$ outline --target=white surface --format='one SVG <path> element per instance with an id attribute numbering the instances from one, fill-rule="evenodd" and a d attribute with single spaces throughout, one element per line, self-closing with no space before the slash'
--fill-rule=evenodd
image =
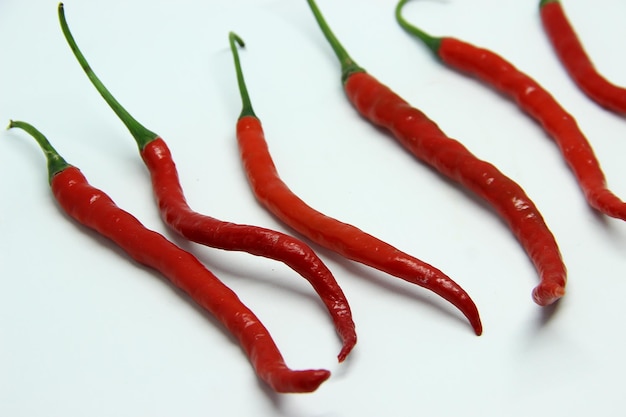
<path id="1" fill-rule="evenodd" d="M 439 65 L 429 52 L 395 25 L 392 1 L 368 0 L 318 1 L 331 26 L 357 62 L 429 115 L 449 134 L 520 183 L 536 203 L 557 238 L 569 270 L 568 294 L 557 309 L 543 310 L 531 302 L 530 291 L 537 281 L 535 270 L 507 228 L 484 205 L 415 160 L 389 137 L 359 118 L 344 97 L 339 83 L 339 66 L 303 0 L 65 2 L 67 18 L 79 45 L 100 77 L 133 115 L 165 138 L 173 152 L 189 202 L 197 210 L 225 220 L 287 230 L 255 202 L 241 169 L 233 129 L 241 106 L 226 35 L 232 29 L 248 42 L 241 55 L 251 96 L 282 178 L 310 205 L 377 236 L 447 272 L 471 294 L 483 314 L 484 336 L 476 337 L 458 311 L 429 292 L 319 250 L 350 299 L 360 343 L 344 365 L 335 363 L 340 344 L 326 312 L 312 290 L 299 276 L 276 262 L 206 248 L 180 240 L 161 223 L 154 205 L 147 174 L 130 135 L 91 86 L 66 45 L 57 22 L 55 0 L 5 0 L 0 3 L 0 123 L 22 118 L 41 129 L 68 161 L 80 167 L 94 185 L 106 190 L 121 207 L 199 256 L 262 318 L 292 368 L 328 368 L 334 375 L 312 395 L 275 395 L 258 381 L 241 349 L 218 325 L 151 271 L 137 266 L 110 243 L 70 221 L 55 204 L 47 186 L 44 158 L 34 142 L 22 132 L 0 132 L 0 416 L 382 416 L 527 416 L 618 415 L 622 411 L 623 376 L 626 371 L 623 294 L 626 287 L 626 225 L 590 211 L 550 138 L 512 103 L 477 82 Z M 589 102 L 569 81 L 546 42 L 535 1 L 416 1 L 406 7 L 406 17 L 436 35 L 452 35 L 500 53 L 545 86 L 575 115 L 594 146 L 613 191 L 626 197 L 626 122 Z M 626 37 L 625 2 L 566 0 L 567 10 L 598 67 L 614 82 L 626 86 L 626 62 L 620 40 Z"/>

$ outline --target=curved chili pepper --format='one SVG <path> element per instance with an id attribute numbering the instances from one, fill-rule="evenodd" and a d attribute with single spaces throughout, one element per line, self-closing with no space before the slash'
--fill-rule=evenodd
<path id="1" fill-rule="evenodd" d="M 66 39 L 79 63 L 97 90 L 129 130 L 138 145 L 141 155 L 150 173 L 154 192 L 162 218 L 171 228 L 189 240 L 215 248 L 236 251 L 244 251 L 251 254 L 281 261 L 307 279 L 321 298 L 333 319 L 337 331 L 343 342 L 343 346 L 338 356 L 340 362 L 344 360 L 355 345 L 357 338 L 349 304 L 341 288 L 328 268 L 309 246 L 294 237 L 269 229 L 248 225 L 242 225 L 223 221 L 193 211 L 187 203 L 179 179 L 178 173 L 170 151 L 163 139 L 140 124 L 112 95 L 96 75 L 75 42 L 65 19 L 63 5 L 58 8 L 61 26 Z"/>
<path id="2" fill-rule="evenodd" d="M 283 222 L 318 244 L 356 262 L 364 264 L 435 292 L 458 308 L 468 319 L 478 336 L 483 332 L 478 310 L 472 300 L 462 288 L 439 270 L 413 257 L 349 224 L 338 221 L 315 210 L 294 194 L 280 178 L 269 151 L 261 123 L 254 113 L 244 79 L 236 44 L 243 46 L 243 41 L 235 34 L 231 32 L 229 39 L 234 59 L 238 84 L 242 101 L 242 111 L 237 121 L 236 132 L 242 162 L 251 187 L 258 201 Z"/>
<path id="3" fill-rule="evenodd" d="M 414 156 L 432 166 L 441 173 L 463 185 L 487 201 L 507 223 L 528 254 L 540 276 L 540 283 L 533 291 L 533 300 L 540 305 L 548 305 L 563 296 L 565 291 L 566 271 L 556 242 L 535 205 L 519 185 L 499 171 L 495 166 L 477 158 L 459 142 L 446 136 L 434 122 L 356 64 L 337 39 L 325 21 L 314 0 L 307 0 L 316 20 L 341 63 L 343 86 L 349 100 L 361 115 L 374 124 L 388 129 L 402 145 L 406 147 Z"/>
<path id="4" fill-rule="evenodd" d="M 534 80 L 498 55 L 486 49 L 482 49 L 453 38 L 435 38 L 403 21 L 404 28 L 419 38 L 436 53 L 443 62 L 462 71 L 470 74 L 489 84 L 514 99 L 519 106 L 543 126 L 556 143 L 564 159 L 572 171 L 589 205 L 600 212 L 615 218 L 626 220 L 626 203 L 607 188 L 605 176 L 589 142 L 577 124 L 575 118 L 562 107 L 553 96 Z M 407 0 L 399 2 L 400 8 Z"/>
<path id="5" fill-rule="evenodd" d="M 258 376 L 278 392 L 312 392 L 331 375 L 328 370 L 292 370 L 288 367 L 268 331 L 250 309 L 246 307 L 232 290 L 225 285 L 195 257 L 177 246 L 158 233 L 145 228 L 137 218 L 118 207 L 110 197 L 102 191 L 90 185 L 79 169 L 67 163 L 38 130 L 25 122 L 11 121 L 9 128 L 20 128 L 35 138 L 47 157 L 49 182 L 54 196 L 64 211 L 71 217 L 83 225 L 94 230 L 113 241 L 138 262 L 159 271 L 174 285 L 184 291 L 197 303 L 213 315 L 236 337 L 252 363 Z"/>
<path id="6" fill-rule="evenodd" d="M 596 69 L 567 17 L 560 1 L 556 0 L 541 0 L 540 5 L 540 14 L 544 29 L 561 63 L 578 87 L 590 98 L 607 109 L 620 114 L 626 114 L 626 89 L 610 82 L 602 75 Z"/>
<path id="7" fill-rule="evenodd" d="M 476 77 L 509 96 L 544 128 L 555 141 L 564 159 L 572 171 L 589 205 L 600 212 L 619 219 L 626 220 L 626 204 L 607 188 L 605 176 L 589 142 L 577 124 L 575 118 L 562 107 L 553 96 L 533 79 L 516 68 L 502 57 L 488 50 L 477 47 L 454 38 L 446 37 L 436 38 L 409 24 L 400 15 L 401 8 L 409 0 L 403 0 L 398 3 L 396 15 L 401 26 L 422 41 L 445 63 L 452 67 Z"/>

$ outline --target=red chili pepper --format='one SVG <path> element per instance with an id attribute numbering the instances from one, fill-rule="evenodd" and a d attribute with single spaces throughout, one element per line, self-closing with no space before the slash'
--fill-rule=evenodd
<path id="1" fill-rule="evenodd" d="M 445 63 L 452 67 L 472 75 L 489 84 L 514 99 L 520 107 L 541 124 L 554 140 L 562 153 L 564 159 L 572 171 L 590 206 L 609 216 L 626 220 L 626 204 L 607 188 L 604 174 L 589 142 L 577 124 L 575 118 L 570 114 L 556 101 L 554 97 L 533 79 L 520 71 L 500 56 L 492 52 L 450 37 L 435 38 L 404 21 L 400 15 L 400 8 L 409 0 L 402 0 L 396 8 L 398 20 L 403 27 L 421 40 Z"/>
<path id="2" fill-rule="evenodd" d="M 541 0 L 540 5 L 540 14 L 544 29 L 560 61 L 570 76 L 580 89 L 590 98 L 605 108 L 620 114 L 626 114 L 626 89 L 610 82 L 597 71 L 567 17 L 560 1 L 556 0 Z"/>
<path id="3" fill-rule="evenodd" d="M 237 338 L 253 365 L 258 376 L 278 392 L 312 392 L 331 375 L 328 370 L 307 370 L 297 371 L 289 369 L 268 331 L 254 314 L 240 300 L 234 292 L 225 285 L 191 254 L 181 249 L 156 232 L 147 229 L 134 216 L 118 207 L 107 194 L 89 184 L 79 169 L 67 163 L 56 151 L 40 131 L 25 122 L 11 121 L 9 128 L 20 128 L 34 137 L 44 152 L 48 162 L 48 175 L 53 194 L 64 211 L 76 221 L 110 239 L 124 250 L 136 261 L 160 272 L 173 284 L 189 295 L 193 300 L 212 314 Z"/>
<path id="4" fill-rule="evenodd" d="M 441 296 L 461 310 L 473 327 L 477 336 L 483 332 L 478 310 L 472 300 L 462 288 L 439 270 L 413 257 L 349 224 L 341 222 L 317 211 L 309 206 L 289 189 L 279 176 L 269 151 L 261 123 L 254 113 L 243 76 L 236 44 L 243 46 L 243 42 L 236 34 L 231 33 L 229 38 L 234 60 L 243 107 L 236 126 L 237 138 L 244 169 L 256 198 L 271 212 L 289 226 L 318 244 L 354 261 L 359 262 L 430 290 Z"/>
<path id="5" fill-rule="evenodd" d="M 566 271 L 556 242 L 535 205 L 519 185 L 499 171 L 495 166 L 477 158 L 459 142 L 446 136 L 434 122 L 356 64 L 333 34 L 313 0 L 307 0 L 319 25 L 341 63 L 343 86 L 349 100 L 364 117 L 374 124 L 388 129 L 413 155 L 435 168 L 441 173 L 465 186 L 489 202 L 501 217 L 505 220 L 528 254 L 540 274 L 540 283 L 533 291 L 533 300 L 540 305 L 549 305 L 565 294 Z"/>
<path id="6" fill-rule="evenodd" d="M 212 247 L 234 251 L 244 251 L 251 254 L 281 261 L 307 279 L 321 298 L 333 319 L 337 331 L 344 343 L 338 357 L 339 362 L 343 361 L 355 345 L 357 338 L 349 304 L 341 288 L 328 268 L 309 246 L 294 237 L 269 229 L 248 225 L 243 225 L 226 222 L 193 211 L 187 203 L 179 179 L 178 173 L 170 151 L 164 140 L 135 120 L 112 95 L 96 75 L 79 49 L 67 25 L 62 4 L 58 8 L 61 26 L 66 39 L 79 63 L 97 90 L 126 126 L 136 141 L 143 159 L 150 173 L 153 187 L 162 218 L 171 228 L 189 240 Z"/>

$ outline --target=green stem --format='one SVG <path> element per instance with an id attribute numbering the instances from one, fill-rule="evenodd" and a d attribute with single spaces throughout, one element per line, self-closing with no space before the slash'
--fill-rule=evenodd
<path id="1" fill-rule="evenodd" d="M 539 6 L 541 8 L 546 5 L 546 4 L 555 2 L 559 2 L 559 0 L 541 0 Z"/>
<path id="2" fill-rule="evenodd" d="M 436 54 L 438 53 L 441 43 L 441 38 L 432 36 L 428 34 L 419 28 L 413 25 L 406 21 L 402 15 L 402 10 L 404 6 L 409 0 L 400 0 L 397 5 L 395 11 L 395 16 L 397 21 L 402 28 L 409 33 L 415 36 L 419 39 L 430 49 Z"/>
<path id="3" fill-rule="evenodd" d="M 229 32 L 229 41 L 234 61 L 238 85 L 242 102 L 242 110 L 239 117 L 240 118 L 247 116 L 257 117 L 254 113 L 241 66 L 237 45 L 244 48 L 245 44 L 244 41 L 239 36 L 233 32 Z"/>
<path id="4" fill-rule="evenodd" d="M 55 149 L 43 134 L 33 126 L 25 122 L 11 120 L 8 129 L 17 128 L 24 130 L 33 137 L 42 149 L 47 160 L 48 172 L 48 179 L 50 183 L 53 177 L 70 166 L 60 154 Z"/>
<path id="5" fill-rule="evenodd" d="M 108 90 L 96 75 L 88 63 L 88 62 L 78 47 L 71 33 L 65 18 L 64 8 L 63 3 L 59 3 L 58 12 L 60 24 L 64 35 L 75 57 L 94 86 L 107 103 L 126 126 L 135 139 L 141 151 L 150 142 L 158 137 L 155 133 L 147 129 L 132 116 L 114 97 Z"/>
<path id="6" fill-rule="evenodd" d="M 307 1 L 318 24 L 323 33 L 339 60 L 341 65 L 342 77 L 342 81 L 345 82 L 350 75 L 359 72 L 365 72 L 365 70 L 357 64 L 350 56 L 331 30 L 314 0 L 307 0 Z"/>

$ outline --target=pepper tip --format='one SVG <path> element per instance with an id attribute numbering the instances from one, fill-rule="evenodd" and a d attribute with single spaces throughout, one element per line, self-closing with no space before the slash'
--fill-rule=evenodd
<path id="1" fill-rule="evenodd" d="M 344 341 L 344 344 L 342 348 L 337 357 L 338 358 L 338 362 L 340 363 L 344 362 L 344 361 L 350 353 L 356 344 L 356 338 L 352 338 L 349 340 Z"/>
<path id="2" fill-rule="evenodd" d="M 545 286 L 539 285 L 534 289 L 532 293 L 532 297 L 535 303 L 539 305 L 544 307 L 554 303 L 565 295 L 565 288 L 562 286 L 558 286 L 554 285 L 547 288 Z"/>
<path id="3" fill-rule="evenodd" d="M 320 385 L 328 379 L 331 375 L 330 371 L 322 369 L 316 370 L 300 370 L 296 371 L 283 369 L 275 373 L 270 373 L 267 377 L 266 381 L 276 392 L 283 393 L 309 393 L 318 389 Z"/>
<path id="4" fill-rule="evenodd" d="M 478 313 L 473 317 L 472 318 L 468 318 L 476 336 L 481 336 L 483 332 L 483 329 L 482 322 Z"/>

